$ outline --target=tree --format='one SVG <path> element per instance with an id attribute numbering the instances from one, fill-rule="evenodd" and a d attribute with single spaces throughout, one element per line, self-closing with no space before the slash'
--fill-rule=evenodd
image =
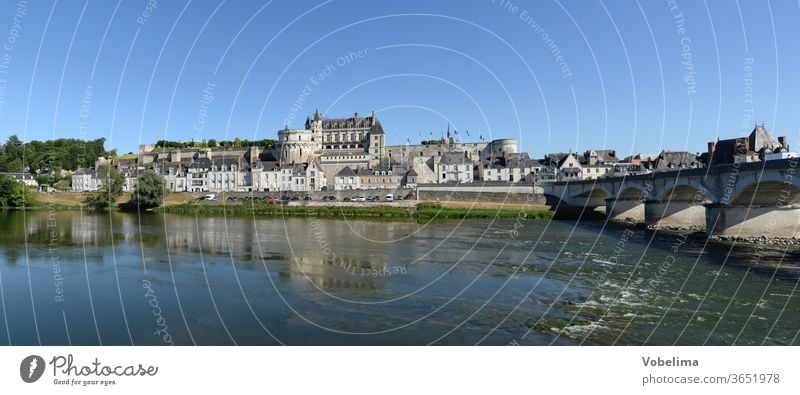
<path id="1" fill-rule="evenodd" d="M 148 171 L 138 178 L 130 204 L 147 209 L 157 207 L 162 204 L 165 197 L 168 192 L 165 179 L 160 175 L 153 171 Z"/>
<path id="2" fill-rule="evenodd" d="M 97 193 L 89 197 L 85 201 L 89 206 L 89 207 L 96 210 L 106 210 L 116 204 L 116 200 L 123 194 L 123 186 L 125 181 L 124 176 L 120 174 L 117 170 L 112 167 L 105 167 L 105 169 L 100 171 L 101 180 L 101 184 Z"/>
<path id="3" fill-rule="evenodd" d="M 63 179 L 53 184 L 53 188 L 60 191 L 67 191 L 71 189 L 70 183 L 67 179 Z"/>
<path id="4" fill-rule="evenodd" d="M 0 175 L 0 207 L 15 208 L 28 207 L 33 205 L 35 200 L 33 192 L 25 185 L 10 177 Z"/>
<path id="5" fill-rule="evenodd" d="M 104 147 L 105 139 L 101 138 L 89 141 L 74 139 L 58 139 L 41 142 L 35 140 L 25 144 L 16 136 L 10 136 L 0 150 L 0 171 L 13 172 L 23 172 L 28 171 L 33 174 L 50 173 L 57 169 L 75 170 L 79 167 L 92 167 L 99 156 L 109 156 L 109 152 L 105 151 Z"/>
<path id="6" fill-rule="evenodd" d="M 209 139 L 207 143 L 207 144 L 209 148 L 213 148 L 217 147 L 217 140 L 215 139 Z"/>
<path id="7" fill-rule="evenodd" d="M 36 180 L 39 185 L 51 185 L 51 183 L 55 183 L 53 181 L 54 177 L 52 177 L 42 174 L 44 175 L 40 175 L 36 176 Z"/>

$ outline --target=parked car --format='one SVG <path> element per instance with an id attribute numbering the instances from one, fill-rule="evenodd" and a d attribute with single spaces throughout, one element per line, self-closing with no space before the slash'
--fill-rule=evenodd
<path id="1" fill-rule="evenodd" d="M 314 199 L 310 196 L 306 196 L 302 199 L 305 201 L 311 201 Z"/>
<path id="2" fill-rule="evenodd" d="M 394 195 L 390 193 L 385 196 L 385 200 L 389 202 L 394 201 Z"/>
<path id="3" fill-rule="evenodd" d="M 353 199 L 349 197 L 346 197 L 342 200 L 346 202 L 355 201 L 354 199 L 353 201 Z"/>
<path id="4" fill-rule="evenodd" d="M 280 200 L 283 201 L 287 201 L 291 200 L 291 197 L 287 195 L 283 195 L 285 196 L 281 196 Z"/>
<path id="5" fill-rule="evenodd" d="M 208 201 L 213 201 L 217 200 L 217 199 L 215 194 L 208 194 L 202 199 Z"/>
<path id="6" fill-rule="evenodd" d="M 375 202 L 379 201 L 379 197 L 377 196 L 371 196 L 366 200 L 370 202 Z"/>
<path id="7" fill-rule="evenodd" d="M 366 200 L 367 199 L 363 196 L 357 196 L 352 199 L 352 200 L 358 202 L 365 202 Z"/>

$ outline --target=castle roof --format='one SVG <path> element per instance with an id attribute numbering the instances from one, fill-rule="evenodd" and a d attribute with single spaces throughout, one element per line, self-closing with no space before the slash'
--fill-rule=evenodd
<path id="1" fill-rule="evenodd" d="M 374 112 L 370 115 L 365 117 L 359 117 L 357 112 L 353 117 L 337 118 L 333 118 L 329 119 L 323 116 L 317 108 L 312 121 L 319 121 L 323 130 L 358 129 L 369 129 L 369 133 L 383 134 L 384 132 Z M 313 118 L 308 118 L 306 124 L 306 129 L 310 128 L 310 124 Z"/>

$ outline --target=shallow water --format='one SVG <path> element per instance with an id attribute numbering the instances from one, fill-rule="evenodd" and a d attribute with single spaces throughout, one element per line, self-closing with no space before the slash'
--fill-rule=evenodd
<path id="1" fill-rule="evenodd" d="M 797 293 L 800 257 L 797 252 L 711 245 L 677 236 L 591 222 L 527 220 L 474 220 L 432 223 L 325 220 L 299 218 L 201 217 L 154 214 L 95 214 L 41 211 L 0 213 L 0 344 L 102 345 L 361 344 L 510 344 L 533 345 L 562 344 L 643 344 L 658 345 L 797 344 L 800 310 Z"/>

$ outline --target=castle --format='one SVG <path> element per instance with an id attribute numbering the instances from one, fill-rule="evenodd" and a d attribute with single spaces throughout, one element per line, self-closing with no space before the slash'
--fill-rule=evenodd
<path id="1" fill-rule="evenodd" d="M 518 144 L 516 139 L 501 139 L 488 142 L 459 143 L 448 127 L 447 136 L 430 144 L 386 146 L 386 135 L 376 113 L 361 118 L 358 113 L 346 118 L 326 118 L 318 110 L 306 119 L 304 130 L 285 127 L 277 132 L 278 140 L 270 147 L 162 149 L 153 145 L 141 145 L 137 159 L 117 161 L 120 172 L 134 174 L 138 171 L 151 169 L 166 177 L 170 190 L 194 192 L 215 191 L 308 191 L 340 189 L 370 188 L 391 189 L 423 183 L 456 182 L 471 182 L 474 178 L 474 167 L 483 162 L 490 163 L 513 154 L 517 154 Z M 357 182 L 349 182 L 353 174 L 361 179 Z"/>

